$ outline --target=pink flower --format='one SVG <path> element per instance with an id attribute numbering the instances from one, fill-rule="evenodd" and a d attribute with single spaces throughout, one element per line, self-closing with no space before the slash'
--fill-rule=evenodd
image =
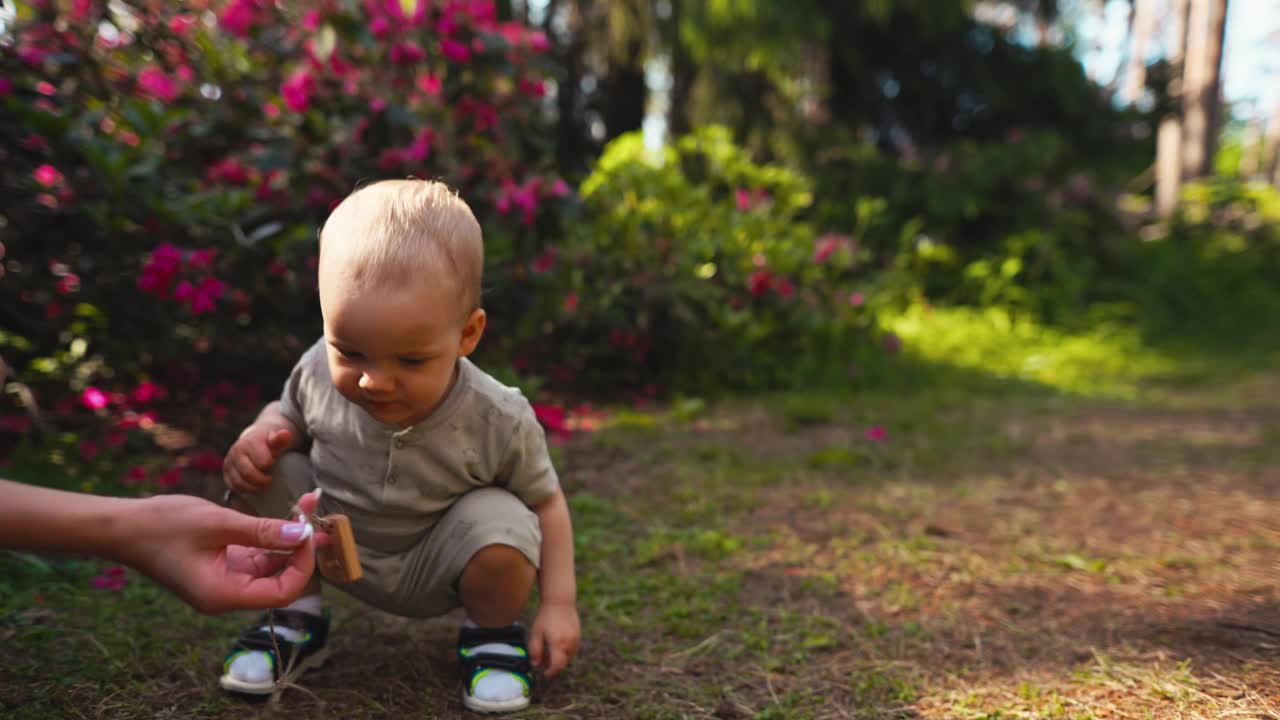
<path id="1" fill-rule="evenodd" d="M 159 474 L 155 477 L 155 484 L 161 488 L 170 489 L 175 487 L 182 481 L 182 467 L 175 466 Z"/>
<path id="2" fill-rule="evenodd" d="M 545 251 L 533 260 L 531 264 L 531 270 L 536 274 L 545 274 L 553 269 L 556 261 L 556 252 L 553 246 L 547 247 Z"/>
<path id="3" fill-rule="evenodd" d="M 167 393 L 164 387 L 149 381 L 138 384 L 132 394 L 132 398 L 135 403 L 142 404 L 148 404 L 165 397 Z"/>
<path id="4" fill-rule="evenodd" d="M 565 410 L 561 407 L 544 404 L 533 403 L 533 408 L 538 422 L 543 425 L 546 431 L 558 436 L 567 435 L 569 431 L 565 423 Z"/>
<path id="5" fill-rule="evenodd" d="M 838 249 L 847 244 L 847 238 L 832 234 L 826 234 L 816 240 L 813 261 L 816 263 L 825 263 Z"/>
<path id="6" fill-rule="evenodd" d="M 563 305 L 565 312 L 570 313 L 576 312 L 579 304 L 579 296 L 575 293 L 570 293 L 565 297 Z"/>
<path id="7" fill-rule="evenodd" d="M 415 139 L 407 150 L 407 155 L 414 160 L 420 162 L 424 161 L 429 154 L 434 136 L 430 128 L 426 128 L 419 132 Z"/>
<path id="8" fill-rule="evenodd" d="M 61 183 L 63 179 L 63 175 L 55 168 L 48 164 L 43 164 L 34 171 L 33 176 L 40 185 L 47 188 L 52 188 Z"/>
<path id="9" fill-rule="evenodd" d="M 223 465 L 223 457 L 216 453 L 208 451 L 203 451 L 188 456 L 188 466 L 196 470 L 206 472 L 221 472 Z"/>
<path id="10" fill-rule="evenodd" d="M 36 134 L 28 134 L 22 141 L 22 146 L 26 149 L 33 152 L 41 152 L 45 150 L 49 147 L 48 142 L 43 136 Z"/>
<path id="11" fill-rule="evenodd" d="M 117 430 L 112 432 L 105 436 L 104 441 L 109 447 L 117 448 L 123 446 L 126 440 L 126 436 L 125 433 Z"/>
<path id="12" fill-rule="evenodd" d="M 244 38 L 248 36 L 255 22 L 257 14 L 256 2 L 252 0 L 232 0 L 218 17 L 219 26 L 224 30 L 238 37 Z"/>
<path id="13" fill-rule="evenodd" d="M 205 177 L 209 178 L 209 182 L 218 182 L 230 184 L 248 184 L 253 170 L 233 156 L 228 156 L 211 164 L 205 173 Z"/>
<path id="14" fill-rule="evenodd" d="M 522 221 L 527 225 L 533 224 L 535 218 L 537 205 L 536 184 L 536 178 L 515 190 L 511 195 L 512 202 L 523 211 Z"/>
<path id="15" fill-rule="evenodd" d="M 91 461 L 100 453 L 101 447 L 86 438 L 79 443 L 79 450 L 81 458 L 86 461 Z"/>
<path id="16" fill-rule="evenodd" d="M 6 96 L 12 93 L 13 85 L 9 79 L 0 77 L 0 97 Z"/>
<path id="17" fill-rule="evenodd" d="M 303 18 L 303 27 L 309 31 L 314 31 L 318 29 L 321 21 L 321 16 L 318 10 L 313 9 L 306 12 Z"/>
<path id="18" fill-rule="evenodd" d="M 885 350 L 891 354 L 896 354 L 902 348 L 902 341 L 895 333 L 888 333 L 882 338 L 882 343 Z"/>
<path id="19" fill-rule="evenodd" d="M 29 431 L 33 424 L 32 418 L 28 415 L 12 415 L 0 416 L 0 431 L 21 435 Z"/>
<path id="20" fill-rule="evenodd" d="M 83 391 L 80 399 L 82 404 L 87 408 L 93 410 L 100 410 L 106 407 L 108 403 L 108 398 L 106 394 L 96 387 L 90 386 Z"/>
<path id="21" fill-rule="evenodd" d="M 378 16 L 371 21 L 369 27 L 371 34 L 376 38 L 381 38 L 390 32 L 391 28 L 391 23 L 386 17 Z"/>
<path id="22" fill-rule="evenodd" d="M 386 101 L 378 97 L 374 97 L 369 100 L 368 106 L 370 111 L 377 114 L 386 108 Z"/>
<path id="23" fill-rule="evenodd" d="M 183 64 L 176 68 L 175 73 L 179 79 L 185 82 L 191 82 L 194 78 L 194 72 L 190 66 Z"/>
<path id="24" fill-rule="evenodd" d="M 859 292 L 855 292 L 849 295 L 849 302 L 852 307 L 861 307 L 865 302 L 865 297 L 863 293 Z"/>
<path id="25" fill-rule="evenodd" d="M 539 53 L 547 51 L 551 46 L 546 35 L 540 31 L 532 31 L 527 35 L 530 47 L 533 51 Z"/>
<path id="26" fill-rule="evenodd" d="M 178 95 L 178 89 L 172 78 L 157 68 L 153 67 L 144 68 L 138 75 L 137 80 L 138 86 L 142 93 L 167 103 L 172 101 Z"/>
<path id="27" fill-rule="evenodd" d="M 417 87 L 429 96 L 438 97 L 441 92 L 441 82 L 439 78 L 432 74 L 419 75 L 417 82 Z"/>
<path id="28" fill-rule="evenodd" d="M 78 276 L 73 273 L 65 273 L 55 285 L 55 292 L 61 295 L 68 295 L 79 290 L 80 286 L 80 281 Z"/>
<path id="29" fill-rule="evenodd" d="M 281 113 L 279 106 L 272 102 L 266 102 L 263 107 L 263 114 L 269 119 L 277 119 Z"/>
<path id="30" fill-rule="evenodd" d="M 539 98 L 545 96 L 545 86 L 543 80 L 530 80 L 526 78 L 520 78 L 518 84 L 518 88 L 520 92 L 531 97 Z"/>
<path id="31" fill-rule="evenodd" d="M 794 285 L 790 279 L 786 277 L 780 277 L 775 280 L 774 284 L 774 288 L 783 299 L 790 299 L 794 294 L 795 290 Z"/>
<path id="32" fill-rule="evenodd" d="M 123 477 L 124 484 L 129 485 L 136 485 L 146 481 L 147 473 L 145 467 L 138 465 L 130 468 Z"/>
<path id="33" fill-rule="evenodd" d="M 187 265 L 190 270 L 200 270 L 210 268 L 218 252 L 217 248 L 207 248 L 199 250 L 193 250 L 187 259 Z"/>
<path id="34" fill-rule="evenodd" d="M 865 437 L 869 440 L 875 442 L 883 442 L 887 436 L 886 430 L 881 426 L 871 426 L 865 433 Z"/>
<path id="35" fill-rule="evenodd" d="M 173 297 L 177 300 L 184 302 L 188 301 L 194 295 L 194 287 L 190 282 L 183 280 L 174 288 Z"/>
<path id="36" fill-rule="evenodd" d="M 748 285 L 751 295 L 755 297 L 759 297 L 765 294 L 771 286 L 771 275 L 769 271 L 765 269 L 754 271 L 749 279 Z"/>
<path id="37" fill-rule="evenodd" d="M 306 69 L 299 69 L 292 74 L 281 87 L 281 93 L 286 106 L 290 110 L 294 112 L 305 112 L 308 108 L 311 95 L 314 90 L 314 79 Z"/>
<path id="38" fill-rule="evenodd" d="M 411 65 L 424 59 L 426 55 L 422 49 L 411 43 L 399 43 L 392 46 L 389 55 L 391 62 L 398 65 Z"/>
<path id="39" fill-rule="evenodd" d="M 47 81 L 42 81 L 37 83 L 36 88 L 40 94 L 51 97 L 56 94 L 56 89 L 54 85 Z"/>
<path id="40" fill-rule="evenodd" d="M 124 588 L 128 584 L 128 580 L 125 569 L 120 566 L 112 566 L 107 568 L 98 576 L 92 579 L 92 586 L 97 589 L 104 590 L 118 591 Z"/>
<path id="41" fill-rule="evenodd" d="M 48 54 L 44 49 L 32 46 L 19 47 L 17 54 L 19 58 L 32 67 L 37 67 L 44 61 Z"/>
<path id="42" fill-rule="evenodd" d="M 551 195 L 558 198 L 567 196 L 572 192 L 571 189 L 565 181 L 560 178 L 556 178 L 551 187 Z"/>
<path id="43" fill-rule="evenodd" d="M 196 315 L 212 312 L 215 308 L 215 301 L 223 295 L 227 287 L 225 283 L 209 275 L 204 279 L 198 287 L 194 289 L 191 302 L 191 312 Z"/>
<path id="44" fill-rule="evenodd" d="M 752 196 L 749 190 L 744 188 L 740 188 L 735 191 L 735 199 L 738 210 L 745 212 L 750 210 L 752 206 Z"/>
<path id="45" fill-rule="evenodd" d="M 169 19 L 169 28 L 172 33 L 179 36 L 185 36 L 197 20 L 195 16 L 191 15 L 176 15 Z"/>
<path id="46" fill-rule="evenodd" d="M 448 38 L 441 38 L 441 53 L 449 60 L 454 62 L 465 63 L 471 60 L 471 51 L 465 44 Z"/>
<path id="47" fill-rule="evenodd" d="M 72 5 L 71 18 L 73 22 L 84 22 L 89 18 L 92 7 L 91 0 L 73 0 Z"/>

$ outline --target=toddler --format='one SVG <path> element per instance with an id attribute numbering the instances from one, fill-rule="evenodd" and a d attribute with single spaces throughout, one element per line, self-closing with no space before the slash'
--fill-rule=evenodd
<path id="1" fill-rule="evenodd" d="M 456 646 L 464 677 L 463 704 L 478 712 L 509 712 L 527 707 L 534 666 L 554 677 L 575 655 L 580 637 L 570 516 L 541 428 L 521 391 L 503 385 L 467 360 L 486 328 L 486 315 L 480 304 L 483 252 L 481 228 L 466 204 L 445 186 L 433 181 L 397 180 L 372 183 L 346 197 L 321 229 L 318 279 L 324 334 L 295 365 L 279 401 L 269 404 L 231 447 L 224 465 L 225 482 L 240 506 L 263 516 L 284 517 L 300 494 L 322 487 L 319 514 L 344 513 L 351 519 L 364 577 L 339 587 L 371 606 L 406 617 L 434 617 L 461 606 L 467 612 Z M 317 576 L 300 599 L 246 630 L 224 662 L 221 686 L 231 691 L 267 695 L 285 667 L 314 668 L 325 660 L 328 623 Z M 518 620 L 537 581 L 541 600 L 527 636 Z"/>

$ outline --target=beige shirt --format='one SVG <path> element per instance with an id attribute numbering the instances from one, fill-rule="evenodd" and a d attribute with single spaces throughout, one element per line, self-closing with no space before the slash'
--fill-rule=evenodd
<path id="1" fill-rule="evenodd" d="M 460 359 L 457 380 L 439 407 L 426 419 L 407 429 L 381 423 L 342 396 L 331 382 L 323 337 L 304 354 L 287 380 L 281 400 L 283 414 L 308 436 L 316 486 L 324 489 L 324 512 L 344 512 L 351 518 L 360 542 L 391 553 L 407 549 L 432 528 L 452 503 L 473 489 L 490 486 L 505 488 L 531 508 L 554 495 L 560 486 L 548 453 L 544 433 L 529 402 L 518 389 L 503 385 L 465 358 Z"/>

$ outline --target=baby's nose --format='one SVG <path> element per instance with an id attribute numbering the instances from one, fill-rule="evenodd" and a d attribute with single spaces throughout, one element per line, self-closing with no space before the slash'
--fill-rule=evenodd
<path id="1" fill-rule="evenodd" d="M 392 383 L 390 375 L 386 373 L 381 373 L 374 371 L 367 371 L 362 374 L 359 382 L 359 386 L 366 391 L 377 391 L 391 388 Z"/>

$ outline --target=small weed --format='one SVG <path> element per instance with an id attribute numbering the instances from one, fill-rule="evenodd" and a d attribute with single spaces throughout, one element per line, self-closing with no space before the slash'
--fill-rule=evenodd
<path id="1" fill-rule="evenodd" d="M 805 427 L 828 424 L 832 422 L 835 416 L 836 404 L 834 400 L 828 396 L 802 395 L 788 395 L 783 399 L 780 409 L 785 429 L 789 432 L 794 432 Z"/>
<path id="2" fill-rule="evenodd" d="M 889 703 L 899 704 L 913 702 L 918 694 L 918 689 L 912 681 L 878 668 L 874 668 L 866 671 L 853 673 L 851 680 L 854 697 L 860 704 L 873 705 Z"/>
<path id="3" fill-rule="evenodd" d="M 815 469 L 842 468 L 853 468 L 867 466 L 872 464 L 873 458 L 865 450 L 844 446 L 834 446 L 816 452 L 808 456 L 805 461 L 808 466 Z"/>

